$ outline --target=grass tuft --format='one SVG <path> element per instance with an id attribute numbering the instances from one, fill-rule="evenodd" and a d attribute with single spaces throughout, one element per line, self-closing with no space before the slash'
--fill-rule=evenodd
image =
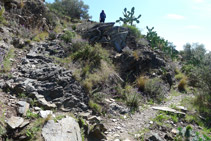
<path id="1" fill-rule="evenodd" d="M 145 85 L 148 79 L 147 78 L 143 76 L 139 76 L 136 80 L 137 88 L 138 86 L 139 90 L 144 91 L 145 87 Z"/>
<path id="2" fill-rule="evenodd" d="M 187 79 L 186 77 L 183 77 L 180 81 L 178 85 L 178 90 L 181 91 L 186 91 Z"/>

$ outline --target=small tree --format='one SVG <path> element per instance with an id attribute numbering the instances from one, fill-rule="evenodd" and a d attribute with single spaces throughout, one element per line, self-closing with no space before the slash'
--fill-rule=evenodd
<path id="1" fill-rule="evenodd" d="M 118 22 L 123 22 L 124 24 L 128 24 L 128 23 L 132 26 L 134 21 L 138 23 L 141 21 L 137 20 L 141 17 L 141 13 L 137 18 L 134 16 L 135 10 L 135 9 L 136 8 L 132 7 L 131 11 L 127 11 L 127 8 L 125 8 L 123 14 L 124 18 L 120 17 L 119 20 L 115 21 Z"/>
<path id="2" fill-rule="evenodd" d="M 89 6 L 85 4 L 84 3 L 83 1 L 79 0 L 55 0 L 55 2 L 51 4 L 49 3 L 47 3 L 47 5 L 51 11 L 53 11 L 59 15 L 69 16 L 70 17 L 74 19 L 89 19 L 90 17 L 88 13 Z"/>

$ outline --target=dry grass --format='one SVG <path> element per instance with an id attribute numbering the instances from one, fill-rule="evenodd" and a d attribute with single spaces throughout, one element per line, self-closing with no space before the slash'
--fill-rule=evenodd
<path id="1" fill-rule="evenodd" d="M 142 76 L 137 77 L 136 82 L 137 87 L 142 91 L 144 91 L 146 82 L 147 82 L 148 78 L 145 77 L 141 75 Z"/>
<path id="2" fill-rule="evenodd" d="M 139 59 L 139 55 L 137 51 L 133 51 L 133 55 L 136 61 L 140 60 Z"/>
<path id="3" fill-rule="evenodd" d="M 186 91 L 187 79 L 187 77 L 183 77 L 180 81 L 178 85 L 178 90 L 181 91 Z"/>
<path id="4" fill-rule="evenodd" d="M 20 8 L 23 9 L 24 5 L 25 5 L 23 1 L 24 0 L 21 0 L 20 4 Z"/>
<path id="5" fill-rule="evenodd" d="M 110 65 L 106 62 L 102 60 L 101 59 L 101 64 L 100 69 L 97 70 L 93 73 L 87 73 L 86 78 L 83 80 L 82 81 L 83 86 L 85 87 L 88 92 L 91 92 L 93 86 L 98 85 L 96 84 L 101 84 L 106 81 L 110 74 L 113 74 L 115 72 L 111 66 L 110 68 Z M 80 76 L 77 74 L 75 74 L 75 76 Z"/>

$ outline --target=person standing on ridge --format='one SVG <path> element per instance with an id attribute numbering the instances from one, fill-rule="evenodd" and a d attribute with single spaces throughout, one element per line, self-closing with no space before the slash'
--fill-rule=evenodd
<path id="1" fill-rule="evenodd" d="M 103 9 L 102 12 L 100 14 L 100 22 L 103 23 L 105 22 L 106 15 Z"/>

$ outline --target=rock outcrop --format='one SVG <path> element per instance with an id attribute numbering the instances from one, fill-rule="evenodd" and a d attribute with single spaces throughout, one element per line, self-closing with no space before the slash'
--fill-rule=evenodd
<path id="1" fill-rule="evenodd" d="M 5 82 L 4 89 L 7 90 L 9 89 L 16 94 L 25 93 L 33 98 L 37 98 L 40 105 L 49 108 L 55 108 L 54 103 L 59 108 L 64 108 L 68 110 L 82 111 L 87 109 L 88 98 L 82 87 L 80 85 L 73 77 L 71 70 L 68 70 L 53 63 L 53 59 L 47 55 L 51 55 L 51 51 L 49 48 L 54 47 L 47 44 L 42 43 L 33 46 L 31 50 L 26 56 L 27 57 L 22 58 L 21 63 L 17 71 L 13 73 L 13 78 Z"/>
<path id="2" fill-rule="evenodd" d="M 128 29 L 123 27 L 115 26 L 113 25 L 116 23 L 107 23 L 97 24 L 93 23 L 93 26 L 90 26 L 90 28 L 81 28 L 79 25 L 80 29 L 79 27 L 80 30 L 78 31 L 82 32 L 83 37 L 88 39 L 90 43 L 94 43 L 96 42 L 104 44 L 107 44 L 113 46 L 119 53 L 126 45 L 126 40 L 128 33 Z M 84 26 L 86 26 L 85 24 Z"/>

